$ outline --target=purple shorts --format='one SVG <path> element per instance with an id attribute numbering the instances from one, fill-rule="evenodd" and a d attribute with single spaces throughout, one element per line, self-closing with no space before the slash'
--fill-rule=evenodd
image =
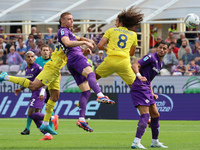
<path id="1" fill-rule="evenodd" d="M 67 60 L 67 65 L 68 69 L 74 78 L 77 84 L 78 85 L 79 85 L 85 81 L 86 80 L 87 80 L 82 74 L 83 69 L 89 66 L 91 66 L 89 62 L 88 62 L 86 57 L 82 55 L 78 55 L 74 56 L 74 57 Z"/>
<path id="2" fill-rule="evenodd" d="M 44 100 L 39 100 L 39 95 L 41 90 L 35 90 L 37 91 L 32 91 L 32 95 L 29 105 L 29 107 L 38 109 L 42 109 L 44 102 L 44 101 L 46 98 L 46 93 L 45 91 Z"/>
<path id="3" fill-rule="evenodd" d="M 149 106 L 155 104 L 155 101 L 150 88 L 148 87 L 135 85 L 133 84 L 131 88 L 131 91 L 130 91 L 132 99 L 133 102 L 135 107 L 137 107 L 139 105 L 145 106 Z"/>

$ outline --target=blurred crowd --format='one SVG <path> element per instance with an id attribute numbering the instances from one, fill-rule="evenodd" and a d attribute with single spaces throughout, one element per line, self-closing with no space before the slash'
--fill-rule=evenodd
<path id="1" fill-rule="evenodd" d="M 177 31 L 177 26 L 176 24 L 172 24 L 170 28 L 168 30 L 168 36 L 166 39 L 162 39 L 162 37 L 157 35 L 157 29 L 155 26 L 151 25 L 150 31 L 151 30 L 150 48 L 149 52 L 151 53 L 155 53 L 158 45 L 161 40 L 163 40 L 168 43 L 169 43 L 169 48 L 167 54 L 163 57 L 164 68 L 161 72 L 161 75 L 171 75 L 175 76 L 190 75 L 188 76 L 195 75 L 199 73 L 200 73 L 200 32 L 194 33 L 195 32 L 187 33 L 179 33 L 179 38 L 176 38 L 173 33 Z M 193 29 L 187 28 L 187 31 L 193 31 Z"/>
<path id="2" fill-rule="evenodd" d="M 173 33 L 177 31 L 177 24 L 172 24 L 168 31 L 168 36 L 166 39 L 162 39 L 162 37 L 158 35 L 157 27 L 153 25 L 150 26 L 150 48 L 149 53 L 155 53 L 157 47 L 162 40 L 164 40 L 169 44 L 169 48 L 167 53 L 163 59 L 164 64 L 164 68 L 160 75 L 172 75 L 176 76 L 187 75 L 195 75 L 200 73 L 200 32 L 196 33 L 180 33 L 178 38 L 175 37 Z M 0 71 L 2 65 L 18 65 L 20 71 L 21 69 L 22 73 L 26 66 L 26 63 L 24 59 L 24 56 L 27 51 L 34 51 L 36 58 L 41 56 L 41 46 L 46 43 L 50 48 L 50 55 L 55 50 L 55 46 L 57 43 L 57 35 L 53 33 L 53 29 L 49 27 L 47 30 L 47 34 L 43 34 L 34 27 L 31 28 L 31 32 L 28 36 L 28 38 L 24 40 L 22 32 L 20 28 L 16 29 L 16 34 L 12 34 L 15 36 L 7 36 L 4 34 L 4 30 L 1 26 L 0 29 Z M 105 51 L 99 50 L 96 48 L 94 48 L 91 55 L 86 56 L 88 60 L 91 64 L 94 70 L 103 62 L 106 55 Z M 77 26 L 73 29 L 74 34 L 81 37 L 82 36 L 93 40 L 97 45 L 103 36 L 102 30 L 100 28 L 96 34 L 89 26 L 87 32 L 85 35 L 80 34 L 80 30 Z M 63 72 L 67 72 L 67 67 L 62 68 Z M 187 31 L 192 31 L 193 29 L 188 28 Z"/>
<path id="3" fill-rule="evenodd" d="M 13 34 L 13 36 L 6 36 L 4 33 L 4 29 L 0 26 L 0 34 L 4 34 L 4 35 L 0 35 L 0 70 L 5 71 L 1 69 L 2 64 L 3 65 L 10 65 L 8 66 L 14 65 L 18 65 L 19 67 L 20 72 L 24 70 L 26 66 L 26 63 L 24 59 L 25 53 L 28 51 L 32 51 L 36 54 L 35 55 L 36 58 L 41 56 L 41 47 L 43 44 L 47 44 L 49 46 L 50 50 L 50 55 L 55 50 L 55 46 L 57 43 L 57 35 L 52 33 L 54 32 L 53 31 L 51 27 L 47 28 L 47 34 L 43 34 L 34 27 L 31 28 L 31 32 L 28 36 L 28 38 L 24 40 L 22 32 L 20 28 L 16 29 L 16 34 Z M 87 56 L 91 63 L 91 64 L 95 70 L 96 69 L 104 59 L 106 55 L 104 51 L 96 49 L 94 49 L 92 54 Z M 83 36 L 92 40 L 97 44 L 101 39 L 103 35 L 101 30 L 98 30 L 99 34 L 93 34 L 92 30 L 89 26 L 88 31 L 88 33 L 84 35 L 79 34 L 80 32 L 79 28 L 74 28 L 74 33 L 78 36 Z M 62 70 L 65 72 L 67 69 L 66 65 Z M 23 73 L 19 75 L 24 75 L 24 73 Z"/>

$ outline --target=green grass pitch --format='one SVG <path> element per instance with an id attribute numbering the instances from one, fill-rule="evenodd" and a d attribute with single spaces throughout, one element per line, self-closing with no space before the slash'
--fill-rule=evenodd
<path id="1" fill-rule="evenodd" d="M 39 139 L 43 138 L 43 134 L 40 133 L 33 122 L 32 122 L 30 135 L 21 135 L 20 132 L 24 130 L 26 122 L 25 118 L 14 119 L 1 118 L 0 129 L 0 150 L 11 149 L 15 149 L 24 150 L 28 149 L 37 150 L 57 150 L 61 149 L 70 150 L 124 150 L 131 149 L 131 145 L 134 138 L 138 120 L 99 120 L 93 119 L 89 120 L 90 127 L 94 129 L 94 132 L 92 133 L 87 132 L 82 129 L 77 127 L 75 119 L 59 119 L 59 126 L 57 131 L 58 135 L 53 136 L 53 140 L 49 141 L 39 141 Z M 159 140 L 169 147 L 168 150 L 200 150 L 200 121 L 160 121 L 160 133 Z M 151 132 L 150 128 L 147 128 L 145 134 L 143 135 L 141 143 L 148 149 L 160 149 L 158 148 L 150 148 L 151 138 Z"/>

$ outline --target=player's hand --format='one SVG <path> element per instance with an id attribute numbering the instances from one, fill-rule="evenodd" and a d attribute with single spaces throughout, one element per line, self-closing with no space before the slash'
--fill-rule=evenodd
<path id="1" fill-rule="evenodd" d="M 92 40 L 90 40 L 90 43 L 92 43 L 95 49 L 96 46 L 97 47 L 96 43 Z"/>
<path id="2" fill-rule="evenodd" d="M 143 82 L 146 82 L 147 81 L 146 77 L 141 76 L 137 76 L 139 77 L 137 78 Z"/>
<path id="3" fill-rule="evenodd" d="M 17 94 L 21 92 L 21 89 L 15 89 L 14 93 L 15 95 L 16 97 L 17 95 Z"/>
<path id="4" fill-rule="evenodd" d="M 44 100 L 44 95 L 40 95 L 39 98 L 39 100 Z"/>
<path id="5" fill-rule="evenodd" d="M 87 45 L 90 50 L 91 48 L 91 51 L 94 47 L 94 45 L 92 43 L 88 42 L 86 42 L 85 45 Z"/>
<path id="6" fill-rule="evenodd" d="M 158 99 L 158 95 L 154 94 L 153 93 L 154 100 L 157 100 Z"/>

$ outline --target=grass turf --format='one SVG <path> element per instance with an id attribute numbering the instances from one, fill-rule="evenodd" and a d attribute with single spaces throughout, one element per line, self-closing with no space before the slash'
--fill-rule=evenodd
<path id="1" fill-rule="evenodd" d="M 16 149 L 23 150 L 27 149 L 40 150 L 57 150 L 61 149 L 76 150 L 122 150 L 132 149 L 130 148 L 134 138 L 138 120 L 97 120 L 93 119 L 89 120 L 90 127 L 94 129 L 94 132 L 92 133 L 87 132 L 80 128 L 75 125 L 77 120 L 71 119 L 59 119 L 59 126 L 57 131 L 58 135 L 53 136 L 53 141 L 39 141 L 39 139 L 43 138 L 43 134 L 40 133 L 33 122 L 32 122 L 30 135 L 21 135 L 20 132 L 24 130 L 26 121 L 26 119 L 17 118 L 9 119 L 5 118 L 1 118 L 0 129 L 0 150 L 9 149 Z M 164 143 L 164 145 L 168 146 L 170 150 L 200 150 L 200 121 L 160 121 L 160 131 L 159 140 Z M 147 128 L 145 134 L 143 135 L 141 143 L 148 149 L 156 149 L 150 147 L 151 139 L 151 132 L 150 128 Z"/>

